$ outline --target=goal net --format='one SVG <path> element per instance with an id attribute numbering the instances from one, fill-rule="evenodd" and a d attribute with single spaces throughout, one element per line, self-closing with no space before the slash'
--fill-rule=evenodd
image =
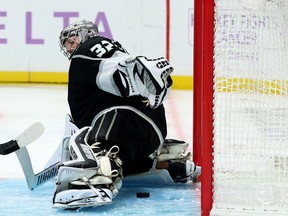
<path id="1" fill-rule="evenodd" d="M 212 0 L 214 9 L 213 60 L 212 59 L 213 69 L 212 123 L 212 157 L 211 164 L 212 176 L 211 215 L 288 215 L 288 0 L 216 0 Z M 202 150 L 202 161 L 205 160 L 205 150 Z M 202 191 L 208 189 L 202 184 Z M 202 208 L 206 201 L 202 199 Z M 202 179 L 207 178 L 202 174 Z"/>

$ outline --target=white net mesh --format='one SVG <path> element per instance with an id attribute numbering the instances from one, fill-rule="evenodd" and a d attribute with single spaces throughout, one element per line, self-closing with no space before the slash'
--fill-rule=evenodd
<path id="1" fill-rule="evenodd" d="M 255 214 L 254 212 L 271 214 L 275 213 L 288 215 L 288 43 L 288 0 L 215 0 L 214 76 L 214 185 L 213 212 L 221 211 L 240 211 Z"/>

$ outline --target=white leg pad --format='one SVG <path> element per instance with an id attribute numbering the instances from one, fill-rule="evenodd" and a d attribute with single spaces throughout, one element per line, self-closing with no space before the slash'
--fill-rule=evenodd
<path id="1" fill-rule="evenodd" d="M 96 174 L 96 170 L 94 169 L 84 169 L 71 167 L 64 166 L 60 167 L 58 173 L 58 177 L 57 182 L 69 182 L 67 183 L 78 180 L 84 178 L 82 177 L 90 178 Z"/>

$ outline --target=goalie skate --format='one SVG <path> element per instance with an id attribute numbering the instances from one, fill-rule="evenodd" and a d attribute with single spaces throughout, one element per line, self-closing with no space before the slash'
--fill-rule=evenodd
<path id="1" fill-rule="evenodd" d="M 201 173 L 201 167 L 197 166 L 190 160 L 170 160 L 169 163 L 169 168 L 168 170 L 175 183 L 185 183 L 191 180 L 194 182 L 196 182 Z"/>
<path id="2" fill-rule="evenodd" d="M 56 194 L 54 201 L 53 208 L 64 209 L 69 210 L 82 208 L 87 207 L 95 207 L 102 206 L 110 204 L 112 204 L 112 193 L 109 189 L 103 188 L 94 188 L 92 189 L 72 189 L 60 192 Z"/>

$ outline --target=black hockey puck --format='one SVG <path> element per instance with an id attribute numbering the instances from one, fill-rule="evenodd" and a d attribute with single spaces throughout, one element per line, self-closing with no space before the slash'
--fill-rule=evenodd
<path id="1" fill-rule="evenodd" d="M 137 192 L 136 195 L 137 198 L 146 198 L 150 197 L 150 193 L 148 192 Z"/>

